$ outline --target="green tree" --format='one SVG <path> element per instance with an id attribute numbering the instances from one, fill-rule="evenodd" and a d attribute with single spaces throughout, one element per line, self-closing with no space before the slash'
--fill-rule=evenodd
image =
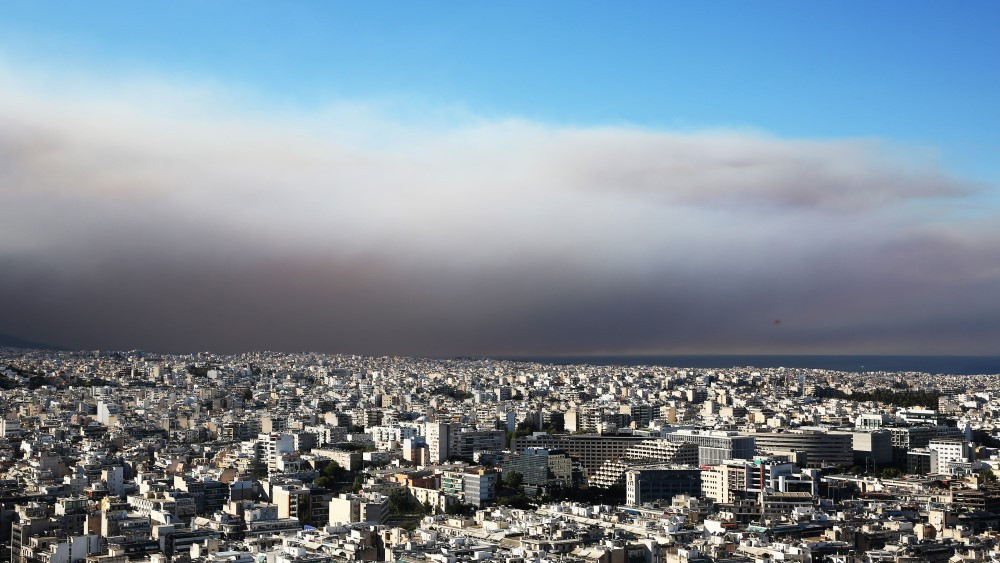
<path id="1" fill-rule="evenodd" d="M 337 478 L 342 476 L 346 471 L 337 461 L 331 461 L 327 463 L 322 472 L 324 476 L 331 478 Z"/>
<path id="2" fill-rule="evenodd" d="M 389 499 L 389 504 L 391 512 L 396 515 L 410 514 L 415 508 L 416 503 L 411 497 L 408 491 L 402 487 L 394 490 L 388 495 Z"/>
<path id="3" fill-rule="evenodd" d="M 357 479 L 362 476 L 358 475 L 352 481 L 352 473 L 346 470 L 335 461 L 330 461 L 321 469 L 321 475 L 314 480 L 314 484 L 337 493 L 341 492 L 345 492 L 353 490 L 355 485 L 359 485 Z"/>
<path id="4" fill-rule="evenodd" d="M 933 391 L 895 391 L 890 388 L 879 388 L 868 391 L 858 391 L 848 394 L 836 389 L 828 389 L 823 392 L 824 396 L 862 402 L 878 402 L 903 407 L 918 407 L 922 406 L 936 408 L 940 394 Z"/>
<path id="5" fill-rule="evenodd" d="M 511 492 L 515 494 L 523 493 L 523 476 L 520 472 L 514 471 L 504 472 L 503 478 L 501 483 L 506 492 Z"/>
<path id="6" fill-rule="evenodd" d="M 450 515 L 460 515 L 467 516 L 473 514 L 475 511 L 475 506 L 470 504 L 462 503 L 456 503 L 447 506 L 446 513 Z"/>
<path id="7" fill-rule="evenodd" d="M 503 496 L 498 498 L 497 504 L 503 506 L 508 506 L 513 508 L 526 509 L 532 508 L 533 506 L 529 498 L 522 494 L 518 495 L 512 496 Z"/>
<path id="8" fill-rule="evenodd" d="M 523 485 L 523 476 L 520 472 L 516 471 L 509 471 L 504 473 L 503 481 L 505 486 L 512 489 L 520 489 Z"/>

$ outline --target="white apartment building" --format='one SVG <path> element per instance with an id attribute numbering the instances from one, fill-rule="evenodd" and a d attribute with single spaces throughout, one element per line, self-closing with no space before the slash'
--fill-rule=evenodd
<path id="1" fill-rule="evenodd" d="M 950 467 L 952 463 L 963 463 L 969 461 L 971 452 L 968 443 L 958 439 L 934 439 L 929 442 L 928 446 L 928 450 L 936 452 L 936 456 L 932 457 L 932 464 L 931 471 L 934 473 L 946 473 L 950 471 Z"/>

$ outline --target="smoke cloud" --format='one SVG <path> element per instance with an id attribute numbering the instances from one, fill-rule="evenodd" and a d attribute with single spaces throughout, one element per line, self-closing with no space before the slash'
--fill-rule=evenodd
<path id="1" fill-rule="evenodd" d="M 1000 247 L 995 210 L 968 211 L 992 188 L 954 176 L 925 153 L 874 139 L 788 139 L 745 130 L 675 132 L 626 127 L 568 127 L 515 119 L 486 119 L 467 114 L 420 118 L 362 104 L 336 104 L 324 109 L 279 112 L 255 108 L 227 94 L 158 83 L 119 85 L 108 94 L 91 89 L 40 87 L 9 72 L 0 75 L 0 332 L 76 347 L 184 351 L 299 350 L 406 355 L 628 353 L 990 353 L 1000 334 Z"/>

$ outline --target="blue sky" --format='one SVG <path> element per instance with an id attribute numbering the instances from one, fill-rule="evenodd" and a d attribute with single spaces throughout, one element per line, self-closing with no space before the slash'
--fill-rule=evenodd
<path id="1" fill-rule="evenodd" d="M 1000 7 L 996 2 L 469 2 L 240 2 L 24 2 L 7 4 L 0 16 L 0 51 L 21 64 L 139 74 L 152 73 L 243 88 L 271 105 L 308 107 L 342 99 L 465 108 L 478 115 L 523 117 L 558 124 L 600 125 L 626 123 L 643 127 L 687 130 L 717 127 L 751 127 L 782 136 L 816 138 L 877 137 L 939 150 L 946 163 L 968 176 L 996 182 L 1000 177 L 1000 103 L 999 34 L 995 33 Z"/>
<path id="2" fill-rule="evenodd" d="M 1000 335 L 1000 64 L 1000 2 L 887 2 L 219 2 L 19 2 L 0 9 L 0 209 L 9 210 L 0 226 L 0 296 L 19 296 L 1 307 L 0 332 L 73 347 L 175 351 L 307 350 L 410 355 L 641 353 L 995 354 Z"/>

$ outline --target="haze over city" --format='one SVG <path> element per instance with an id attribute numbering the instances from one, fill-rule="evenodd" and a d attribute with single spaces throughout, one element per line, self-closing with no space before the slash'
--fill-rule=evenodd
<path id="1" fill-rule="evenodd" d="M 997 1 L 706 2 L 547 0 L 543 2 L 123 1 L 0 3 L 0 563 L 1000 563 L 1000 75 Z"/>
<path id="2" fill-rule="evenodd" d="M 0 14 L 0 291 L 0 333 L 76 349 L 144 349 L 168 352 L 274 350 L 429 356 L 537 354 L 992 354 L 1000 335 L 1000 235 L 997 194 L 999 121 L 997 3 L 695 3 L 393 4 L 9 3 Z"/>

